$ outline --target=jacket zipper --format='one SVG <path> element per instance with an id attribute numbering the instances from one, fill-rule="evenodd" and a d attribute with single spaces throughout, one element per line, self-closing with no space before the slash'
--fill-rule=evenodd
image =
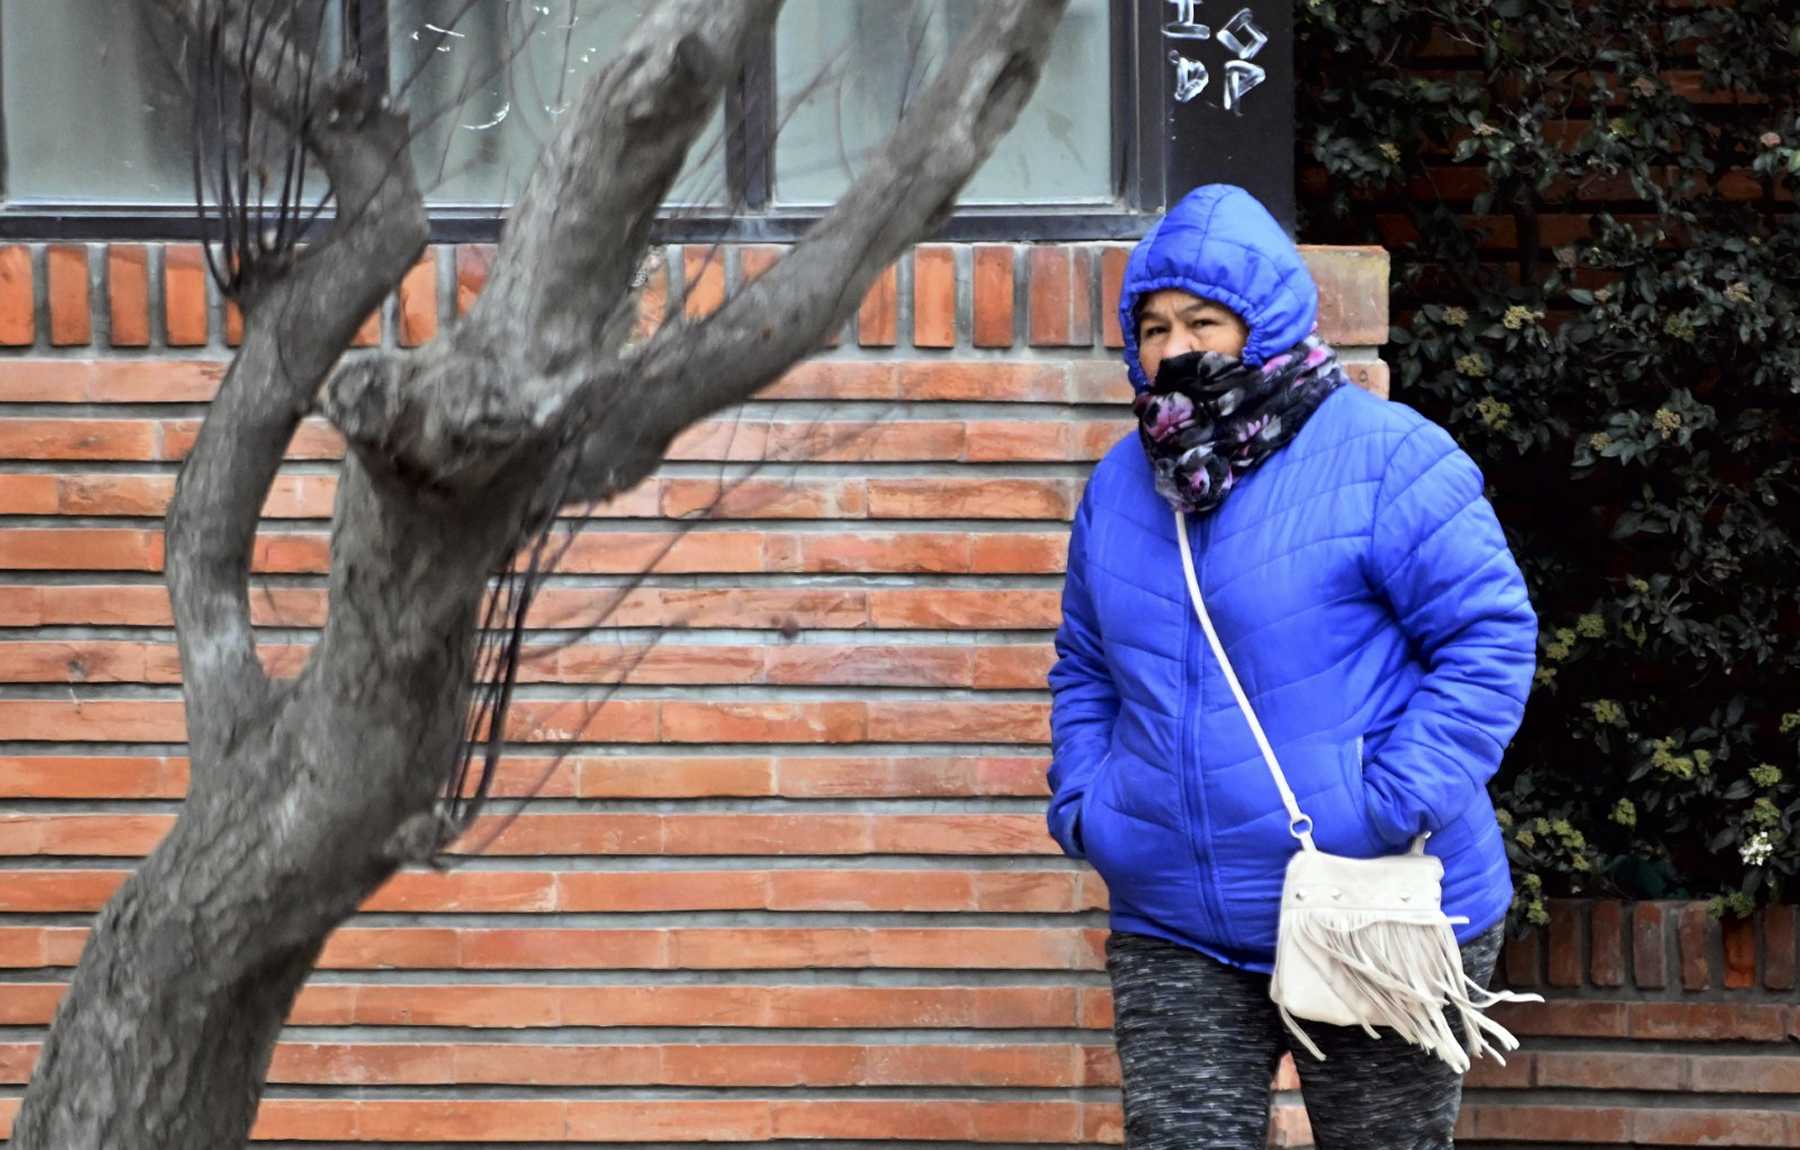
<path id="1" fill-rule="evenodd" d="M 1191 768 L 1182 771 L 1184 804 L 1194 833 L 1190 837 L 1190 848 L 1193 854 L 1197 884 L 1210 932 L 1235 947 L 1236 938 L 1222 911 L 1217 886 L 1217 862 L 1213 851 L 1201 759 L 1200 730 L 1205 712 L 1204 688 L 1208 653 L 1196 619 L 1190 609 L 1185 635 L 1201 649 L 1194 691 L 1184 693 L 1184 707 L 1192 707 L 1190 722 L 1184 709 L 1184 743 L 1187 747 Z M 1201 516 L 1195 545 L 1196 579 L 1204 590 L 1206 564 L 1205 559 L 1211 528 L 1210 516 Z M 1184 656 L 1184 667 L 1193 665 Z"/>

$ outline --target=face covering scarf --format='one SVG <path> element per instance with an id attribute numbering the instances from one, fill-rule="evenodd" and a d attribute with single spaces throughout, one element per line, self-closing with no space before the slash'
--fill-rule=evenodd
<path id="1" fill-rule="evenodd" d="M 1255 368 L 1238 359 L 1211 352 L 1191 352 L 1162 361 L 1152 388 L 1137 397 L 1132 408 L 1140 423 L 1140 437 L 1152 465 L 1157 491 L 1176 509 L 1195 514 L 1215 509 L 1246 474 L 1295 437 L 1313 411 L 1347 379 L 1332 349 L 1316 334 Z"/>

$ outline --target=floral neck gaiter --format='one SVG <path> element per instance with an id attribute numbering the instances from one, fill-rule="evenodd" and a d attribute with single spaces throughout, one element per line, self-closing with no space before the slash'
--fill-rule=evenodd
<path id="1" fill-rule="evenodd" d="M 1188 353 L 1162 361 L 1151 389 L 1138 395 L 1132 407 L 1140 423 L 1140 437 L 1153 467 L 1157 491 L 1176 509 L 1197 514 L 1215 509 L 1246 474 L 1295 437 L 1311 413 L 1347 379 L 1333 351 L 1315 332 L 1300 344 L 1254 368 L 1239 359 L 1210 352 Z"/>

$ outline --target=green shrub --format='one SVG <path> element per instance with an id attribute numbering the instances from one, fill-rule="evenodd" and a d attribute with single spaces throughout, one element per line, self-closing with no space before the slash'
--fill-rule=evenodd
<path id="1" fill-rule="evenodd" d="M 1800 897 L 1800 481 L 1800 216 L 1800 23 L 1789 0 L 1745 0 L 1719 5 L 1621 0 L 1300 0 L 1297 75 L 1331 79 L 1299 92 L 1305 239 L 1387 243 L 1395 257 L 1394 395 L 1444 423 L 1479 460 L 1531 586 L 1543 625 L 1537 690 L 1495 790 L 1516 868 L 1520 918 L 1541 918 L 1543 897 L 1575 893 L 1714 898 L 1722 911 Z"/>

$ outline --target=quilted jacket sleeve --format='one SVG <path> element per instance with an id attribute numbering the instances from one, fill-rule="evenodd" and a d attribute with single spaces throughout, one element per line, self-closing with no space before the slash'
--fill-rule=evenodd
<path id="1" fill-rule="evenodd" d="M 1050 834 L 1070 857 L 1084 858 L 1077 815 L 1086 787 L 1104 759 L 1121 704 L 1104 653 L 1086 578 L 1086 545 L 1090 509 L 1085 497 L 1073 523 L 1062 602 L 1062 620 L 1055 638 L 1056 661 L 1048 677 L 1053 699 L 1051 718 L 1053 755 L 1048 779 L 1053 792 L 1047 812 Z"/>
<path id="2" fill-rule="evenodd" d="M 1422 832 L 1434 832 L 1456 820 L 1498 770 L 1502 755 L 1520 723 L 1534 674 L 1537 624 L 1522 577 L 1484 491 L 1480 470 L 1443 429 L 1427 422 L 1407 435 L 1386 465 L 1375 509 L 1370 575 L 1386 597 L 1426 674 L 1374 761 L 1365 765 L 1364 779 L 1371 818 L 1382 837 L 1398 848 Z"/>

